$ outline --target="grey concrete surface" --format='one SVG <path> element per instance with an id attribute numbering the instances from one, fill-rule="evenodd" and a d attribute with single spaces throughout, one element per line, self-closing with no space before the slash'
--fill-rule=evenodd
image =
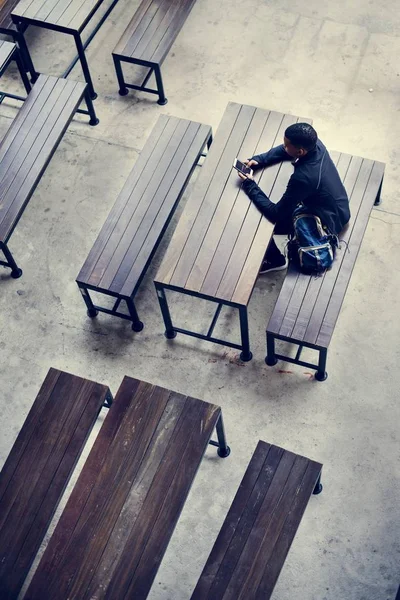
<path id="1" fill-rule="evenodd" d="M 399 503 L 399 300 L 400 152 L 399 148 L 400 82 L 400 15 L 395 0 L 321 2 L 317 0 L 198 0 L 162 69 L 169 104 L 160 108 L 152 97 L 134 93 L 119 98 L 111 58 L 112 50 L 139 0 L 122 0 L 87 52 L 99 97 L 96 105 L 101 125 L 91 129 L 81 116 L 71 125 L 9 243 L 25 273 L 20 280 L 11 280 L 5 268 L 0 270 L 0 405 L 1 431 L 0 458 L 3 463 L 50 365 L 109 384 L 115 393 L 125 373 L 222 405 L 232 455 L 226 460 L 218 460 L 212 448 L 207 453 L 150 594 L 151 600 L 188 600 L 259 438 L 323 462 L 324 494 L 311 499 L 273 596 L 277 600 L 393 600 L 400 581 Z M 182 337 L 166 342 L 152 282 L 192 183 L 144 281 L 137 302 L 146 326 L 143 332 L 135 335 L 126 323 L 101 315 L 95 322 L 88 319 L 74 279 L 159 114 L 163 112 L 209 123 L 216 129 L 226 105 L 231 100 L 310 117 L 327 147 L 387 162 L 382 206 L 373 212 L 328 355 L 329 379 L 323 384 L 310 380 L 308 370 L 280 363 L 273 369 L 265 367 L 264 330 L 283 280 L 281 273 L 259 279 L 249 309 L 253 362 L 241 364 L 234 351 Z M 72 52 L 69 44 L 53 34 L 30 31 L 27 36 L 37 67 L 44 72 L 58 74 Z M 207 307 L 179 298 L 173 308 L 182 320 L 195 317 L 199 329 L 207 327 Z M 0 108 L 0 136 L 6 131 L 17 111 L 5 102 Z M 12 70 L 1 80 L 2 89 L 22 89 L 16 72 Z M 219 327 L 234 336 L 238 330 L 234 316 L 226 312 Z M 70 77 L 82 78 L 78 66 Z"/>

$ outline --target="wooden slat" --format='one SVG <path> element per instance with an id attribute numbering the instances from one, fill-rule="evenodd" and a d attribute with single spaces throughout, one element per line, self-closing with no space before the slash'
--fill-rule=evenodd
<path id="1" fill-rule="evenodd" d="M 7 600 L 17 597 L 74 468 L 109 391 L 107 387 L 72 375 L 51 369 L 25 422 L 0 475 L 0 557 L 0 597 Z"/>
<path id="2" fill-rule="evenodd" d="M 323 465 L 260 441 L 251 461 L 192 596 L 192 600 L 266 600 L 270 598 L 298 527 Z"/>
<path id="3" fill-rule="evenodd" d="M 119 291 L 124 282 L 131 263 L 131 258 L 128 251 L 132 246 L 132 241 L 141 225 L 148 209 L 157 210 L 157 194 L 161 195 L 164 200 L 167 190 L 169 171 L 175 176 L 177 163 L 173 160 L 189 127 L 189 121 L 177 119 L 167 143 L 163 150 L 158 163 L 151 164 L 153 171 L 152 175 L 146 186 L 133 214 L 131 219 L 127 224 L 124 232 L 118 241 L 117 247 L 109 263 L 99 284 L 101 288 Z"/>
<path id="4" fill-rule="evenodd" d="M 11 13 L 20 0 L 1 0 L 0 5 L 0 29 L 11 30 L 15 31 L 15 27 L 12 21 L 11 17 Z"/>
<path id="5" fill-rule="evenodd" d="M 136 288 L 148 260 L 150 260 L 161 236 L 164 228 L 168 223 L 172 215 L 176 205 L 189 179 L 193 167 L 197 162 L 200 148 L 204 147 L 207 140 L 210 134 L 210 130 L 209 126 L 203 125 L 199 128 L 193 143 L 189 150 L 185 153 L 183 161 L 170 188 L 162 206 L 157 214 L 137 255 L 121 291 L 121 295 L 126 296 L 136 292 Z"/>
<path id="6" fill-rule="evenodd" d="M 145 34 L 147 27 L 150 25 L 153 18 L 161 7 L 165 7 L 164 0 L 142 0 L 141 4 L 140 4 L 114 50 L 114 54 L 121 56 L 126 56 L 131 57 L 137 45 Z"/>
<path id="7" fill-rule="evenodd" d="M 304 341 L 314 344 L 318 335 L 323 317 L 325 313 L 332 291 L 334 287 L 337 275 L 340 269 L 345 251 L 344 247 L 343 249 L 337 252 L 335 259 L 327 277 L 325 276 L 323 281 L 311 316 L 304 336 Z M 363 159 L 351 196 L 350 204 L 352 213 L 352 217 L 348 226 L 345 231 L 341 236 L 344 246 L 349 242 L 354 226 L 357 221 L 358 215 L 373 166 L 373 161 Z M 350 164 L 349 171 L 352 169 Z"/>
<path id="8" fill-rule="evenodd" d="M 212 259 L 200 291 L 206 295 L 227 297 L 231 295 L 247 257 L 248 251 L 262 218 L 260 213 L 241 190 L 237 198 L 231 214 L 226 223 L 219 242 L 215 249 Z M 282 114 L 274 112 L 270 112 L 264 126 L 260 130 L 260 136 L 256 146 L 252 148 L 250 152 L 245 151 L 241 156 L 249 157 L 272 147 L 276 144 L 282 130 L 282 125 L 284 118 Z M 263 188 L 268 195 L 272 189 L 276 174 L 275 169 L 271 169 L 271 178 L 267 180 L 267 172 L 256 171 L 254 175 L 255 179 L 259 184 L 263 178 Z M 236 173 L 234 173 L 236 185 L 238 181 Z M 206 248 L 204 244 L 202 251 Z"/>
<path id="9" fill-rule="evenodd" d="M 12 12 L 16 16 L 20 17 L 24 19 L 56 25 L 75 31 L 81 31 L 83 25 L 97 7 L 101 5 L 104 0 L 21 0 Z"/>
<path id="10" fill-rule="evenodd" d="M 305 280 L 309 282 L 307 298 L 307 303 L 304 301 L 300 311 L 300 318 L 308 327 L 309 319 L 306 321 L 307 315 L 311 315 L 321 286 L 325 275 L 320 278 L 315 278 L 301 274 L 298 270 L 291 266 L 286 277 L 272 315 L 268 324 L 267 331 L 274 333 L 279 333 L 284 326 L 284 321 L 287 309 L 294 294 L 298 283 Z M 344 184 L 349 197 L 350 198 L 362 164 L 362 160 L 354 157 L 349 166 L 344 160 L 345 172 Z"/>
<path id="11" fill-rule="evenodd" d="M 8 41 L 0 40 L 0 69 L 2 69 L 10 58 L 16 48 L 16 44 Z"/>
<path id="12" fill-rule="evenodd" d="M 151 60 L 156 63 L 162 63 L 173 44 L 176 38 L 186 21 L 194 5 L 196 0 L 184 0 L 183 5 L 182 4 L 177 16 L 165 32 L 157 47 L 153 52 Z"/>
<path id="13" fill-rule="evenodd" d="M 162 283 L 169 284 L 186 242 L 188 235 L 196 219 L 207 191 L 209 184 L 213 177 L 218 167 L 218 160 L 234 127 L 239 114 L 241 105 L 233 103 L 229 103 L 218 128 L 212 145 L 198 177 L 193 191 L 188 200 L 182 215 L 178 223 L 164 259 L 157 274 L 155 281 Z"/>
<path id="14" fill-rule="evenodd" d="M 26 594 L 25 599 L 62 600 L 66 598 L 84 600 L 92 598 L 146 598 L 185 501 L 196 472 L 220 413 L 219 407 L 126 377 L 107 416 Z"/>
<path id="15" fill-rule="evenodd" d="M 301 309 L 305 304 L 305 310 L 311 314 L 312 305 L 310 309 L 310 304 L 314 302 L 309 298 L 307 304 L 303 301 L 310 288 L 317 290 L 317 286 L 313 286 L 312 283 L 315 280 L 321 280 L 321 276 L 320 278 L 311 277 L 302 273 L 299 273 L 294 290 L 284 316 L 282 324 L 279 330 L 280 335 L 287 336 L 291 336 Z M 336 167 L 340 169 L 339 174 L 343 181 L 347 172 L 347 169 L 350 162 L 350 157 L 346 160 L 340 161 L 340 154 L 336 153 L 331 157 Z M 290 269 L 291 273 L 294 269 Z"/>
<path id="16" fill-rule="evenodd" d="M 356 223 L 354 225 L 349 242 L 350 252 L 344 252 L 343 261 L 322 322 L 320 328 L 316 343 L 320 346 L 326 347 L 329 343 L 344 299 L 351 276 L 361 245 L 372 209 L 383 177 L 385 166 L 383 163 L 375 162 L 368 183 L 368 188 L 366 189 Z"/>
<path id="17" fill-rule="evenodd" d="M 193 225 L 187 235 L 182 253 L 177 263 L 170 281 L 171 285 L 186 288 L 186 283 L 192 269 L 205 236 L 210 225 L 213 220 L 221 200 L 222 194 L 231 175 L 233 161 L 245 138 L 255 112 L 255 107 L 241 106 L 237 120 L 224 143 L 222 153 L 217 157 L 218 167 L 212 174 L 212 178 L 207 183 L 205 195 L 200 199 L 201 205 Z M 196 190 L 202 189 L 204 185 L 202 181 L 200 186 L 196 186 Z M 207 158 L 207 162 L 214 159 L 210 153 Z M 193 196 L 198 196 L 195 190 Z"/>
<path id="18" fill-rule="evenodd" d="M 61 94 L 57 85 L 54 87 L 55 95 L 48 98 L 46 111 L 40 111 L 35 121 L 24 139 L 22 149 L 18 153 L 10 168 L 1 184 L 1 202 L 3 208 L 0 213 L 0 239 L 6 241 L 11 234 L 14 227 L 36 187 L 70 122 L 84 95 L 86 84 L 63 80 L 68 82 L 62 86 Z M 14 139 L 15 144 L 20 147 L 18 135 Z M 40 122 L 40 131 L 36 125 L 36 122 Z"/>
<path id="19" fill-rule="evenodd" d="M 148 163 L 155 147 L 159 144 L 166 126 L 170 118 L 165 115 L 161 115 L 158 119 L 125 184 L 94 244 L 77 278 L 77 282 L 91 283 L 94 285 L 99 282 L 99 278 L 91 280 L 91 276 L 115 228 L 118 223 L 130 197 L 134 192 L 137 184 L 143 171 Z"/>

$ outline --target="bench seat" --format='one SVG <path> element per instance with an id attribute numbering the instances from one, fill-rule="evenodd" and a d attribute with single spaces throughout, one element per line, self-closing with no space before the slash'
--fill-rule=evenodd
<path id="1" fill-rule="evenodd" d="M 322 489 L 320 482 L 322 465 L 307 458 L 295 454 L 279 447 L 260 441 L 255 451 L 195 589 L 190 600 L 268 600 L 272 593 L 311 495 L 320 493 Z"/>
<path id="2" fill-rule="evenodd" d="M 336 165 L 345 187 L 350 201 L 351 219 L 348 225 L 338 238 L 342 241 L 341 248 L 337 252 L 331 269 L 319 277 L 302 274 L 292 266 L 290 266 L 267 328 L 267 352 L 266 363 L 270 366 L 275 365 L 278 359 L 297 364 L 316 370 L 316 380 L 323 381 L 327 378 L 326 367 L 327 351 L 341 308 L 374 203 L 379 202 L 385 167 L 383 163 L 354 156 L 333 152 L 331 156 Z M 278 339 L 298 345 L 298 351 L 295 358 L 276 353 L 274 341 Z M 299 360 L 303 346 L 319 351 L 319 363 L 315 365 Z"/>
<path id="3" fill-rule="evenodd" d="M 4 465 L 0 475 L 0 596 L 2 600 L 16 599 L 47 531 L 48 527 L 103 404 L 111 401 L 111 394 L 106 386 L 51 368 L 46 378 Z"/>
<path id="4" fill-rule="evenodd" d="M 206 125 L 165 115 L 161 115 L 130 174 L 93 247 L 76 280 L 87 307 L 89 316 L 94 317 L 100 311 L 132 321 L 132 329 L 139 332 L 143 327 L 143 323 L 139 320 L 133 300 L 137 290 L 193 171 L 206 144 L 211 144 L 211 128 Z M 94 305 L 90 296 L 90 290 L 116 298 L 113 310 L 104 307 Z M 121 302 L 125 302 L 128 310 L 128 315 L 118 310 Z"/>
<path id="5" fill-rule="evenodd" d="M 128 88 L 159 95 L 158 103 L 162 105 L 167 103 L 164 91 L 160 67 L 184 24 L 196 0 L 142 0 L 133 17 L 113 52 L 113 58 L 119 85 L 120 96 L 128 94 Z M 141 85 L 125 83 L 121 62 L 127 62 L 147 67 L 147 73 Z M 145 87 L 154 71 L 157 84 L 157 90 Z"/>
<path id="6" fill-rule="evenodd" d="M 12 277 L 17 278 L 22 274 L 8 248 L 8 242 L 40 180 L 86 92 L 86 84 L 50 76 L 41 75 L 27 98 L 0 145 L 0 248 L 6 258 L 0 264 L 10 268 Z"/>
<path id="7" fill-rule="evenodd" d="M 227 456 L 229 452 L 221 432 L 221 409 L 214 405 L 170 391 L 148 383 L 125 377 L 104 422 L 26 593 L 25 600 L 100 600 L 104 598 L 142 600 L 147 597 L 214 429 L 219 427 L 219 456 Z"/>

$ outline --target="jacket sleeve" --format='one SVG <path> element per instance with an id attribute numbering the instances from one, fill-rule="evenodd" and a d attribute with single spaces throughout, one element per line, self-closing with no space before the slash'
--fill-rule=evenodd
<path id="1" fill-rule="evenodd" d="M 264 153 L 257 155 L 253 156 L 252 159 L 257 161 L 260 165 L 256 168 L 266 167 L 275 164 L 284 160 L 291 160 L 292 158 L 285 150 L 283 145 L 280 145 Z"/>
<path id="2" fill-rule="evenodd" d="M 305 201 L 310 193 L 310 188 L 305 181 L 299 180 L 292 175 L 288 183 L 287 189 L 277 204 L 273 203 L 263 191 L 259 187 L 255 181 L 248 179 L 243 182 L 243 188 L 250 199 L 257 207 L 264 216 L 274 224 L 281 221 L 285 221 L 291 218 L 294 210 L 299 203 Z"/>

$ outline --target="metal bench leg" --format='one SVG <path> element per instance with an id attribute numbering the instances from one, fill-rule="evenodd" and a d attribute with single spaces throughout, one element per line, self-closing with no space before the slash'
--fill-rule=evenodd
<path id="1" fill-rule="evenodd" d="M 90 96 L 89 90 L 87 88 L 85 95 L 85 100 L 90 117 L 90 119 L 89 123 L 91 126 L 95 126 L 99 124 L 99 120 L 97 117 L 94 107 L 93 102 Z"/>
<path id="2" fill-rule="evenodd" d="M 221 413 L 216 425 L 216 429 L 218 440 L 218 448 L 217 453 L 221 458 L 225 458 L 229 456 L 231 451 L 228 445 L 227 445 L 225 432 L 223 420 L 222 413 Z"/>
<path id="3" fill-rule="evenodd" d="M 267 332 L 266 336 L 267 340 L 267 355 L 265 359 L 265 363 L 269 366 L 273 366 L 277 364 L 278 360 L 275 356 L 275 338 L 272 333 Z"/>
<path id="4" fill-rule="evenodd" d="M 133 301 L 130 297 L 130 299 L 126 299 L 126 303 L 132 320 L 132 330 L 136 332 L 139 332 L 143 330 L 144 326 L 143 322 L 140 321 Z"/>
<path id="5" fill-rule="evenodd" d="M 381 193 L 383 182 L 383 177 L 379 188 L 378 191 L 374 204 L 374 206 L 377 206 L 381 204 Z"/>
<path id="6" fill-rule="evenodd" d="M 38 78 L 38 74 L 35 69 L 24 37 L 21 32 L 20 34 L 15 36 L 15 40 L 18 44 L 21 55 L 22 61 L 24 66 L 24 70 L 30 73 L 31 83 L 34 84 Z"/>
<path id="7" fill-rule="evenodd" d="M 315 375 L 315 379 L 319 381 L 324 381 L 327 379 L 328 375 L 326 371 L 327 349 L 320 349 L 320 352 L 318 366 L 318 370 Z"/>
<path id="8" fill-rule="evenodd" d="M 207 141 L 207 146 L 208 150 L 209 150 L 211 146 L 213 141 L 213 137 L 211 133 Z"/>
<path id="9" fill-rule="evenodd" d="M 90 297 L 89 292 L 85 287 L 78 286 L 87 308 L 87 316 L 91 318 L 95 318 L 98 314 L 99 311 L 96 309 Z"/>
<path id="10" fill-rule="evenodd" d="M 83 45 L 79 33 L 75 33 L 73 35 L 81 64 L 85 80 L 87 82 L 89 92 L 91 100 L 95 100 L 97 97 L 93 84 L 86 57 Z"/>
<path id="11" fill-rule="evenodd" d="M 315 495 L 317 495 L 321 493 L 323 489 L 323 487 L 321 483 L 321 474 L 320 474 L 316 483 L 313 493 Z"/>
<path id="12" fill-rule="evenodd" d="M 12 255 L 6 244 L 2 243 L 0 243 L 0 248 L 2 251 L 5 257 L 7 264 L 8 267 L 11 268 L 11 276 L 15 279 L 20 278 L 22 275 L 23 271 L 19 268 Z"/>
<path id="13" fill-rule="evenodd" d="M 104 408 L 111 408 L 111 407 L 113 403 L 113 397 L 110 391 L 108 391 L 104 402 L 103 405 Z"/>
<path id="14" fill-rule="evenodd" d="M 121 62 L 119 58 L 113 55 L 114 65 L 116 73 L 119 86 L 119 93 L 122 97 L 123 96 L 127 95 L 129 91 L 126 87 L 124 78 L 122 68 Z"/>
<path id="15" fill-rule="evenodd" d="M 157 101 L 159 105 L 165 105 L 168 101 L 166 97 L 165 97 L 163 84 L 160 66 L 157 64 L 158 65 L 154 65 L 154 70 L 157 86 L 159 96 L 159 100 Z"/>
<path id="16" fill-rule="evenodd" d="M 164 289 L 160 287 L 157 287 L 157 294 L 161 311 L 163 318 L 165 326 L 165 332 L 164 334 L 167 339 L 172 339 L 176 337 L 176 332 L 174 331 L 170 313 L 165 293 Z"/>
<path id="17" fill-rule="evenodd" d="M 248 323 L 247 308 L 248 307 L 244 306 L 239 308 L 240 326 L 241 331 L 242 351 L 240 355 L 240 359 L 244 362 L 250 361 L 252 358 L 252 354 L 250 350 L 249 333 Z"/>
<path id="18" fill-rule="evenodd" d="M 27 75 L 26 72 L 21 56 L 20 52 L 17 48 L 15 55 L 15 60 L 22 80 L 27 94 L 29 94 L 32 88 Z"/>

